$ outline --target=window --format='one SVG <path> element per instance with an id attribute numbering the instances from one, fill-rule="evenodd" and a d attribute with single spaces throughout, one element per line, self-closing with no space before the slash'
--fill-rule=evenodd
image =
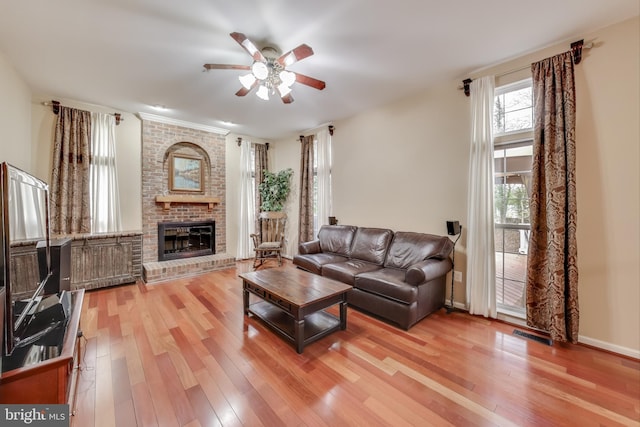
<path id="1" fill-rule="evenodd" d="M 332 215 L 331 162 L 332 155 L 331 152 L 331 134 L 326 130 L 322 130 L 318 132 L 314 141 L 314 163 L 313 167 L 314 185 L 313 203 L 314 207 L 314 236 L 317 236 L 319 229 L 323 224 L 327 224 L 329 216 Z"/>
<path id="2" fill-rule="evenodd" d="M 256 166 L 255 161 L 256 153 L 254 144 L 252 143 L 250 153 L 250 176 L 252 183 L 252 192 L 251 196 L 255 201 L 256 195 L 259 191 L 258 187 L 260 183 L 256 181 Z M 254 206 L 254 212 L 250 213 L 251 218 L 256 216 L 256 210 L 260 212 L 260 206 Z"/>
<path id="3" fill-rule="evenodd" d="M 496 88 L 495 96 L 494 115 L 494 135 L 501 135 L 529 130 L 533 128 L 533 107 L 532 84 L 531 78 L 522 81 Z"/>
<path id="4" fill-rule="evenodd" d="M 314 236 L 317 236 L 320 228 L 318 206 L 318 141 L 315 137 L 313 145 L 314 156 L 313 169 L 313 216 L 314 216 L 313 220 Z"/>
<path id="5" fill-rule="evenodd" d="M 532 143 L 533 112 L 531 79 L 518 82 L 500 87 L 496 89 L 494 112 L 494 197 L 495 220 L 494 229 L 496 255 L 496 294 L 498 311 L 524 318 L 527 255 L 530 229 L 529 203 L 531 187 Z"/>

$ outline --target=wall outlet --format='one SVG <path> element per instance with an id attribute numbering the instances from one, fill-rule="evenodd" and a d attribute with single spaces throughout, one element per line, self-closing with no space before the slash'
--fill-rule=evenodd
<path id="1" fill-rule="evenodd" d="M 455 271 L 454 269 L 454 281 L 457 282 L 462 282 L 462 272 L 460 271 Z"/>

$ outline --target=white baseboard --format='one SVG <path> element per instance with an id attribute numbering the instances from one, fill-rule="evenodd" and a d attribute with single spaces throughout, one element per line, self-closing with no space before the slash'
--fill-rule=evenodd
<path id="1" fill-rule="evenodd" d="M 636 359 L 640 359 L 640 350 L 632 349 L 607 342 L 584 336 L 579 336 L 578 342 L 595 348 L 611 352 Z M 526 320 L 517 317 L 502 313 L 498 313 L 498 319 L 508 323 L 526 328 L 531 328 L 526 324 Z M 466 308 L 463 304 L 455 302 L 454 306 L 461 309 L 466 310 Z"/>
<path id="2" fill-rule="evenodd" d="M 617 345 L 599 340 L 583 336 L 579 336 L 579 343 L 580 343 L 608 351 L 626 356 L 636 359 L 640 359 L 640 350 L 633 349 Z"/>

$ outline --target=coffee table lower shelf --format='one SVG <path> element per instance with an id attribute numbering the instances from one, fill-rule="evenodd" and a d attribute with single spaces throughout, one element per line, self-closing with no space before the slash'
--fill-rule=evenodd
<path id="1" fill-rule="evenodd" d="M 302 339 L 296 340 L 296 321 L 291 315 L 273 304 L 266 301 L 260 301 L 249 305 L 249 312 L 264 322 L 273 330 L 286 340 L 294 344 L 299 354 L 305 346 L 341 329 L 341 323 L 339 318 L 325 311 L 318 311 L 304 317 L 302 328 Z"/>

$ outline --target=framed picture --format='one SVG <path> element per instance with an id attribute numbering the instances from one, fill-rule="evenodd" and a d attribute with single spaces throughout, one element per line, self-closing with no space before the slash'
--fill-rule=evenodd
<path id="1" fill-rule="evenodd" d="M 202 165 L 202 158 L 180 154 L 171 154 L 169 160 L 169 187 L 170 191 L 189 192 L 203 192 L 204 173 Z"/>

